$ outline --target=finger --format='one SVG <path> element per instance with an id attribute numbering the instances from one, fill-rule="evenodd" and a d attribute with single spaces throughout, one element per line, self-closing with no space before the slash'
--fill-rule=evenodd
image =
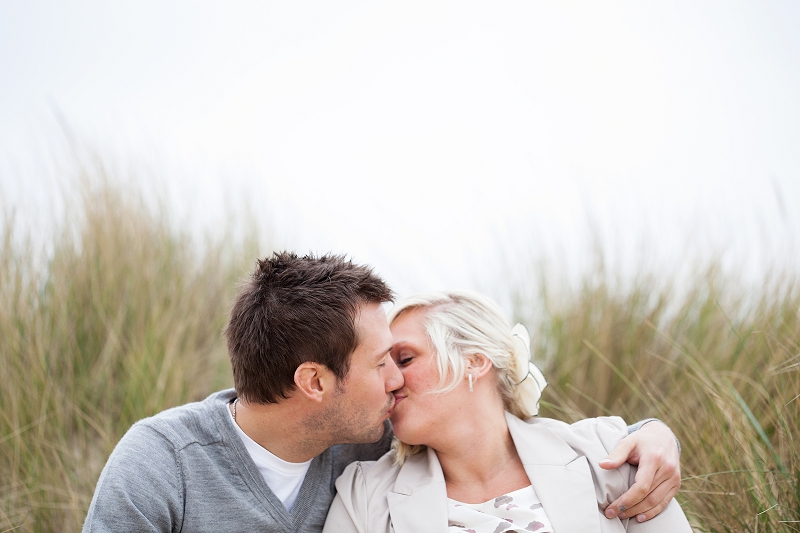
<path id="1" fill-rule="evenodd" d="M 643 514 L 647 515 L 646 519 L 651 518 L 663 510 L 663 508 L 676 493 L 679 489 L 681 484 L 680 471 L 676 468 L 666 470 L 671 470 L 671 475 L 666 475 L 662 472 L 663 468 L 658 471 L 652 484 L 655 488 L 639 503 L 629 507 L 623 514 L 627 517 L 634 517 Z M 665 499 L 666 501 L 662 507 L 661 504 Z"/>
<path id="2" fill-rule="evenodd" d="M 678 489 L 675 488 L 669 492 L 669 493 L 659 504 L 647 511 L 642 513 L 642 512 L 636 514 L 635 519 L 639 522 L 644 522 L 651 519 L 661 513 L 667 506 L 676 494 Z"/>
<path id="3" fill-rule="evenodd" d="M 677 465 L 670 465 L 659 468 L 656 472 L 651 474 L 654 463 L 646 460 L 640 467 L 635 477 L 635 482 L 631 489 L 610 505 L 606 510 L 606 516 L 610 518 L 618 515 L 623 518 L 644 515 L 644 519 L 648 520 L 660 512 L 669 502 L 679 489 L 681 484 L 680 470 Z M 649 495 L 644 492 L 648 487 L 653 487 Z"/>
<path id="4" fill-rule="evenodd" d="M 655 472 L 650 464 L 641 465 L 635 476 L 635 482 L 629 489 L 605 509 L 605 517 L 612 518 L 633 508 L 641 502 L 651 491 L 654 486 Z"/>
<path id="5" fill-rule="evenodd" d="M 631 453 L 635 447 L 635 443 L 634 439 L 628 438 L 624 438 L 618 442 L 617 446 L 613 450 L 606 459 L 600 461 L 599 466 L 605 469 L 614 469 L 619 467 L 626 462 Z"/>
<path id="6" fill-rule="evenodd" d="M 673 484 L 666 482 L 656 487 L 641 501 L 620 514 L 620 518 L 638 518 L 639 516 L 646 515 L 647 519 L 651 518 L 660 512 L 674 495 L 677 491 L 677 487 Z"/>

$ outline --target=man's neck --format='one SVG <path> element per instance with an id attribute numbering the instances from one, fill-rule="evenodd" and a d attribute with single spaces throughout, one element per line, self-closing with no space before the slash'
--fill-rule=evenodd
<path id="1" fill-rule="evenodd" d="M 330 447 L 328 439 L 314 431 L 312 426 L 304 423 L 308 417 L 308 413 L 295 401 L 290 398 L 275 404 L 265 404 L 247 403 L 238 399 L 235 408 L 235 422 L 247 436 L 274 455 L 288 462 L 299 463 L 312 459 Z M 233 403 L 228 408 L 233 410 Z"/>

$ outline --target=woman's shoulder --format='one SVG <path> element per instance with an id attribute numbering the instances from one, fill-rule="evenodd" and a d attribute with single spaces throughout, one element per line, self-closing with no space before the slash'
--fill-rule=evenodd
<path id="1" fill-rule="evenodd" d="M 584 419 L 571 424 L 556 420 L 538 417 L 522 421 L 510 419 L 509 424 L 522 438 L 514 441 L 523 464 L 571 465 L 575 468 L 585 469 L 593 481 L 598 505 L 603 508 L 621 496 L 630 486 L 635 475 L 635 468 L 626 463 L 617 469 L 609 470 L 603 469 L 600 464 L 627 434 L 627 426 L 620 417 L 604 417 Z"/>
<path id="2" fill-rule="evenodd" d="M 555 434 L 573 447 L 578 446 L 582 448 L 589 447 L 602 448 L 607 453 L 614 449 L 618 442 L 627 435 L 627 425 L 622 418 L 615 416 L 588 418 L 572 423 L 541 417 L 535 417 L 522 421 L 523 427 L 538 428 L 545 428 Z"/>
<path id="3" fill-rule="evenodd" d="M 392 489 L 400 469 L 400 465 L 395 464 L 394 451 L 389 451 L 375 461 L 356 461 L 347 466 L 336 482 L 337 493 L 364 494 L 379 494 L 388 492 Z"/>
<path id="4" fill-rule="evenodd" d="M 387 496 L 392 490 L 401 467 L 395 464 L 392 452 L 388 452 L 376 461 L 357 461 L 349 465 L 335 482 L 337 493 L 328 514 L 323 532 L 328 533 L 358 532 L 362 533 L 380 531 L 389 531 L 390 522 Z"/>
<path id="5" fill-rule="evenodd" d="M 617 470 L 604 470 L 599 465 L 627 434 L 627 426 L 620 417 L 607 417 L 589 418 L 571 423 L 540 417 L 536 417 L 523 421 L 513 418 L 509 418 L 509 426 L 526 437 L 516 443 L 519 453 L 534 462 L 562 461 L 584 457 L 596 482 L 614 487 L 613 492 L 620 496 L 630 484 L 631 466 L 626 463 Z M 519 451 L 520 444 L 528 449 Z"/>

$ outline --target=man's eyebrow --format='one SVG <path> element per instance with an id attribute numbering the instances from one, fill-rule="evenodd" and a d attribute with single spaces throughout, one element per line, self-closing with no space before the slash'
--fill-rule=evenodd
<path id="1" fill-rule="evenodd" d="M 390 347 L 384 350 L 384 351 L 379 353 L 374 356 L 374 358 L 376 361 L 381 359 L 391 352 L 392 348 L 392 346 L 388 346 Z"/>

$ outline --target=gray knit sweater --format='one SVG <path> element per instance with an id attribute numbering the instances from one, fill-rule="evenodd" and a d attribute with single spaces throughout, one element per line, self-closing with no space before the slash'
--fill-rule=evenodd
<path id="1" fill-rule="evenodd" d="M 340 445 L 328 449 L 312 461 L 291 514 L 268 487 L 236 432 L 226 407 L 236 394 L 232 389 L 213 394 L 203 401 L 174 408 L 136 423 L 119 442 L 101 473 L 83 529 L 84 532 L 130 531 L 175 532 L 226 532 L 249 531 L 276 532 L 321 532 L 335 490 L 334 482 L 348 464 L 355 460 L 375 460 L 388 450 L 392 435 L 388 428 L 380 442 L 368 445 Z"/>

